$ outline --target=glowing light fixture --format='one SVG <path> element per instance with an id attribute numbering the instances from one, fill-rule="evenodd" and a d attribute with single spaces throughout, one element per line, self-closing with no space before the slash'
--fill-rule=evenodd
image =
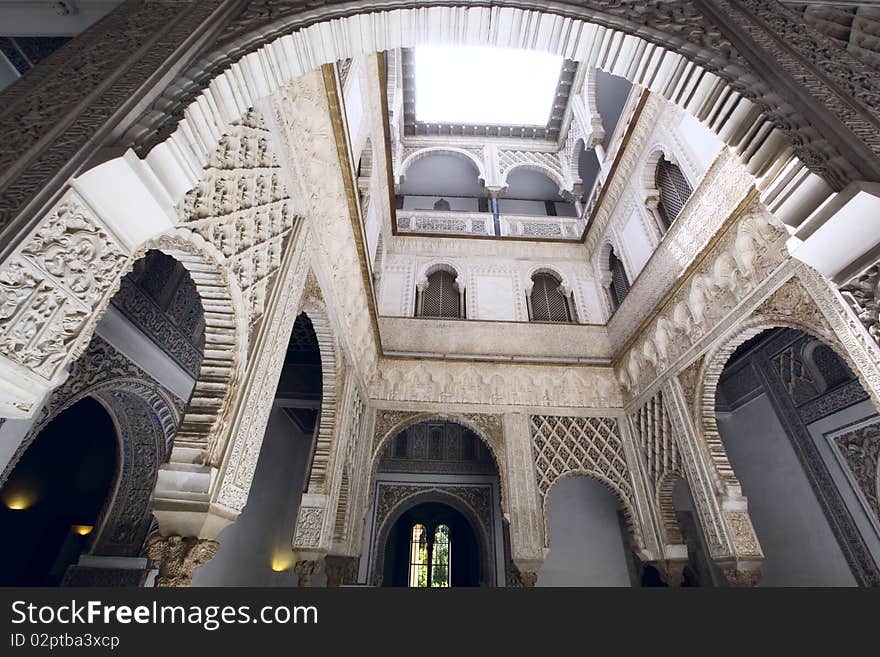
<path id="1" fill-rule="evenodd" d="M 93 526 L 85 525 L 74 525 L 70 528 L 73 532 L 81 536 L 86 536 L 90 534 L 93 530 Z"/>
<path id="2" fill-rule="evenodd" d="M 280 552 L 273 555 L 271 565 L 271 569 L 275 572 L 285 572 L 289 570 L 293 564 L 293 559 L 291 553 L 282 553 Z"/>
<path id="3" fill-rule="evenodd" d="M 27 490 L 16 490 L 9 492 L 3 496 L 3 502 L 6 507 L 11 510 L 25 510 L 33 506 L 37 500 L 37 496 L 36 492 Z"/>
<path id="4" fill-rule="evenodd" d="M 562 57 L 546 53 L 514 49 L 452 46 L 420 46 L 415 49 L 416 120 L 420 122 L 489 125 L 546 125 L 549 120 L 563 61 Z"/>

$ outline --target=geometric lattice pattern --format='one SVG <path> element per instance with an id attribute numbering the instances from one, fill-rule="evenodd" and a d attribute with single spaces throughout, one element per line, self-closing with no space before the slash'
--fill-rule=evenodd
<path id="1" fill-rule="evenodd" d="M 591 417 L 530 416 L 538 488 L 543 504 L 554 483 L 561 477 L 570 473 L 580 473 L 592 476 L 613 490 L 629 509 L 633 509 L 633 495 L 629 480 L 629 473 L 616 420 L 612 418 Z"/>

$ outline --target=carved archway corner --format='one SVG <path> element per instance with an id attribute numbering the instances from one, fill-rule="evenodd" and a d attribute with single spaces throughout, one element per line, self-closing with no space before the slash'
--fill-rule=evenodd
<path id="1" fill-rule="evenodd" d="M 693 361 L 678 373 L 678 379 L 690 411 L 695 413 L 696 407 L 697 391 L 701 380 L 700 375 L 704 365 L 705 355 L 701 355 Z"/>

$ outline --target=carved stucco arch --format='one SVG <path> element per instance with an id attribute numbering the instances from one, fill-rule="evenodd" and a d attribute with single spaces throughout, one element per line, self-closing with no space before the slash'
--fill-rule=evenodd
<path id="1" fill-rule="evenodd" d="M 627 526 L 627 530 L 632 541 L 632 547 L 637 553 L 645 548 L 645 539 L 634 508 L 627 498 L 626 494 L 613 482 L 599 471 L 591 469 L 577 468 L 560 474 L 552 480 L 542 502 L 542 512 L 544 527 L 544 548 L 552 548 L 550 531 L 549 514 L 549 508 L 554 488 L 562 480 L 573 477 L 584 477 L 595 480 L 613 494 L 619 507 L 623 511 Z"/>
<path id="2" fill-rule="evenodd" d="M 537 265 L 530 268 L 527 273 L 527 280 L 525 290 L 528 295 L 531 292 L 534 281 L 534 277 L 540 274 L 545 274 L 554 278 L 563 290 L 563 294 L 569 296 L 572 291 L 572 287 L 569 278 L 563 274 L 560 270 L 555 267 L 548 265 Z"/>
<path id="3" fill-rule="evenodd" d="M 676 469 L 662 474 L 657 484 L 656 497 L 655 501 L 660 518 L 660 526 L 663 533 L 662 537 L 665 545 L 680 545 L 685 543 L 677 517 L 673 497 L 674 486 L 680 480 L 686 482 L 686 478 L 684 474 Z"/>
<path id="4" fill-rule="evenodd" d="M 493 586 L 495 582 L 495 569 L 490 557 L 491 545 L 491 528 L 487 527 L 468 501 L 453 492 L 454 487 L 450 486 L 444 489 L 434 487 L 426 488 L 413 487 L 413 492 L 396 503 L 382 520 L 381 524 L 375 533 L 374 543 L 371 547 L 372 570 L 371 581 L 374 586 L 381 586 L 384 576 L 384 564 L 388 535 L 391 529 L 403 513 L 423 503 L 437 502 L 448 505 L 463 515 L 471 526 L 477 539 L 481 557 L 480 561 L 484 577 Z M 486 521 L 491 522 L 490 517 Z"/>
<path id="5" fill-rule="evenodd" d="M 429 276 L 438 271 L 444 271 L 454 276 L 455 283 L 460 291 L 466 289 L 466 279 L 467 273 L 461 262 L 455 265 L 446 259 L 441 259 L 439 260 L 433 260 L 421 266 L 419 270 L 419 274 L 416 278 L 416 286 L 423 285 L 427 285 L 427 281 Z"/>
<path id="6" fill-rule="evenodd" d="M 508 178 L 511 172 L 522 170 L 527 170 L 544 176 L 557 185 L 560 198 L 570 198 L 572 193 L 572 187 L 568 185 L 559 172 L 550 167 L 538 162 L 517 162 L 509 166 L 501 172 L 501 183 L 503 188 L 508 189 Z"/>
<path id="7" fill-rule="evenodd" d="M 204 356 L 196 382 L 175 439 L 175 445 L 202 449 L 206 463 L 217 465 L 223 459 L 229 431 L 227 415 L 233 407 L 238 383 L 246 364 L 249 332 L 246 306 L 240 287 L 227 266 L 226 258 L 215 247 L 201 236 L 184 228 L 177 228 L 146 242 L 135 254 L 134 259 L 141 257 L 150 249 L 156 249 L 176 259 L 189 272 L 201 300 L 205 317 L 205 331 Z"/>
<path id="8" fill-rule="evenodd" d="M 500 416 L 474 416 L 485 419 L 482 426 L 473 418 L 451 413 L 406 413 L 391 411 L 392 423 L 384 427 L 377 421 L 371 458 L 371 470 L 368 491 L 372 495 L 382 454 L 388 443 L 401 432 L 413 425 L 429 421 L 444 421 L 457 424 L 473 432 L 490 451 L 498 473 L 502 512 L 506 512 L 508 484 L 505 463 L 503 459 L 504 450 L 503 437 Z M 498 424 L 494 427 L 489 427 L 493 424 Z"/>
<path id="9" fill-rule="evenodd" d="M 490 8 L 460 1 L 441 10 L 456 12 L 460 23 L 490 24 L 491 30 L 461 28 L 441 34 L 430 28 L 440 16 L 415 1 L 400 0 L 392 10 L 378 0 L 357 7 L 327 5 L 305 10 L 301 6 L 246 9 L 225 31 L 212 52 L 202 53 L 197 65 L 180 75 L 128 133 L 142 154 L 171 134 L 179 117 L 195 116 L 223 87 L 214 83 L 222 74 L 231 80 L 237 71 L 273 70 L 273 75 L 260 74 L 254 88 L 270 93 L 290 77 L 340 59 L 397 47 L 439 42 L 537 48 L 582 61 L 598 54 L 596 65 L 607 72 L 625 76 L 633 83 L 646 85 L 686 108 L 719 133 L 732 116 L 744 122 L 744 129 L 726 133 L 727 143 L 749 158 L 756 154 L 746 143 L 761 139 L 782 155 L 791 147 L 802 163 L 838 191 L 851 179 L 875 179 L 880 171 L 878 157 L 846 157 L 825 135 L 773 88 L 765 73 L 740 54 L 709 14 L 690 6 L 646 5 L 634 2 L 592 4 L 557 2 L 550 7 L 538 1 L 494 2 Z M 841 48 L 839 55 L 857 73 L 842 82 L 847 94 L 856 100 L 856 108 L 841 109 L 831 121 L 835 137 L 854 143 L 857 153 L 880 152 L 880 145 L 854 136 L 869 134 L 869 118 L 877 106 L 871 72 Z M 828 43 L 810 33 L 796 30 L 794 15 L 779 7 L 752 9 L 780 22 L 801 40 L 799 53 L 810 59 Z M 794 60 L 820 95 L 841 94 L 802 62 Z M 322 49 L 306 46 L 332 20 L 340 41 L 321 40 Z M 764 174 L 770 161 L 755 162 L 753 173 Z M 342 40 L 349 30 L 362 38 Z M 175 109 L 164 118 L 158 108 Z M 830 63 L 825 60 L 813 64 L 820 68 Z M 267 64 L 288 59 L 287 65 Z M 379 24 L 393 29 L 376 29 Z"/>
<path id="10" fill-rule="evenodd" d="M 88 397 L 97 401 L 109 415 L 113 423 L 117 442 L 117 463 L 110 492 L 95 522 L 95 529 L 90 538 L 89 553 L 113 556 L 139 556 L 152 521 L 151 498 L 160 466 L 165 460 L 180 419 L 173 397 L 154 381 L 136 373 L 120 376 L 116 372 L 104 379 L 100 379 L 101 371 L 89 372 L 81 368 L 67 382 L 52 393 L 0 478 L 0 486 L 6 481 L 23 455 L 44 429 L 65 411 Z M 106 348 L 102 342 L 97 352 L 107 355 Z"/>
<path id="11" fill-rule="evenodd" d="M 825 326 L 809 325 L 795 318 L 774 314 L 762 314 L 756 313 L 733 330 L 717 347 L 706 354 L 698 374 L 699 388 L 694 396 L 694 406 L 691 410 L 697 420 L 696 424 L 712 463 L 716 488 L 722 495 L 736 498 L 742 496 L 741 485 L 734 472 L 719 432 L 715 413 L 717 388 L 722 373 L 729 359 L 740 345 L 768 330 L 779 328 L 790 328 L 801 332 L 825 344 L 841 357 L 854 374 L 860 376 L 858 369 L 831 329 Z M 860 383 L 865 386 L 860 377 Z"/>
<path id="12" fill-rule="evenodd" d="M 644 198 L 647 200 L 653 197 L 658 197 L 659 191 L 656 185 L 656 172 L 657 166 L 661 158 L 665 159 L 671 163 L 679 167 L 687 180 L 688 178 L 680 162 L 676 151 L 663 142 L 657 142 L 645 151 L 647 155 L 642 166 L 641 175 L 641 190 Z M 687 181 L 692 184 L 690 180 Z"/>
<path id="13" fill-rule="evenodd" d="M 419 149 L 405 158 L 401 164 L 397 176 L 396 185 L 404 184 L 406 172 L 416 162 L 421 159 L 435 155 L 449 155 L 465 161 L 476 169 L 477 176 L 480 184 L 484 186 L 487 178 L 485 167 L 483 162 L 473 154 L 464 149 L 448 146 L 433 146 Z"/>
<path id="14" fill-rule="evenodd" d="M 311 456 L 307 489 L 309 493 L 326 493 L 331 484 L 333 451 L 335 446 L 338 400 L 341 396 L 343 373 L 339 369 L 336 340 L 330 321 L 323 303 L 310 299 L 305 302 L 301 311 L 310 321 L 317 340 L 321 364 L 322 390 L 321 403 L 316 434 L 314 451 Z"/>

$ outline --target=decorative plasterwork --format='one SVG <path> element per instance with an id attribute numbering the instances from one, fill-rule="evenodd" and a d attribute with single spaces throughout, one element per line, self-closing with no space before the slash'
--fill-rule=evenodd
<path id="1" fill-rule="evenodd" d="M 623 402 L 618 385 L 610 368 L 594 367 L 557 367 L 492 363 L 481 363 L 384 359 L 370 385 L 372 399 L 393 402 L 420 402 L 508 407 L 620 408 Z"/>
<path id="2" fill-rule="evenodd" d="M 678 216 L 635 278 L 628 293 L 608 322 L 610 334 L 614 337 L 615 351 L 621 349 L 638 331 L 645 319 L 646 310 L 655 307 L 675 287 L 682 275 L 712 246 L 712 242 L 731 221 L 738 221 L 737 212 L 759 212 L 757 203 L 748 201 L 754 180 L 740 163 L 728 151 L 722 151 L 698 185 Z M 647 212 L 638 206 L 634 183 L 630 181 L 621 203 L 609 217 L 609 228 L 617 228 L 619 233 L 626 221 L 636 212 L 641 219 L 647 217 Z M 603 273 L 609 275 L 607 249 L 597 248 L 591 255 L 596 280 L 603 280 Z M 615 254 L 630 262 L 625 237 L 610 238 L 606 235 L 598 244 L 615 243 Z M 623 157 L 639 163 L 641 156 L 628 151 Z M 657 232 L 655 226 L 645 226 L 644 233 L 650 237 Z M 588 243 L 594 234 L 591 230 Z M 627 271 L 632 271 L 631 261 Z"/>
<path id="3" fill-rule="evenodd" d="M 596 417 L 534 416 L 530 417 L 537 481 L 537 489 L 543 506 L 545 547 L 550 547 L 552 540 L 549 529 L 549 498 L 552 487 L 563 477 L 583 475 L 594 478 L 613 492 L 623 508 L 636 550 L 645 546 L 642 529 L 639 524 L 629 470 L 616 419 Z"/>
<path id="4" fill-rule="evenodd" d="M 94 393 L 133 383 L 140 383 L 144 388 L 152 387 L 157 398 L 156 408 L 163 406 L 165 410 L 156 413 L 156 419 L 162 428 L 163 438 L 161 448 L 163 455 L 176 430 L 184 402 L 169 393 L 146 373 L 97 335 L 92 340 L 82 357 L 73 364 L 70 375 L 63 385 L 55 389 L 43 405 L 33 424 L 0 477 L 0 486 L 6 481 L 17 463 L 42 429 L 61 413 L 81 399 Z"/>
<path id="5" fill-rule="evenodd" d="M 406 428 L 419 422 L 434 420 L 441 420 L 459 424 L 475 433 L 489 448 L 497 465 L 500 479 L 502 508 L 506 508 L 507 490 L 505 439 L 501 415 L 469 413 L 430 413 L 379 409 L 376 413 L 371 461 L 372 467 L 371 489 L 378 469 L 382 454 L 389 441 Z"/>
<path id="6" fill-rule="evenodd" d="M 377 485 L 374 524 L 376 528 L 370 554 L 372 569 L 371 585 L 381 586 L 384 575 L 384 560 L 388 535 L 396 519 L 409 508 L 424 502 L 436 501 L 448 504 L 463 512 L 478 535 L 481 550 L 480 561 L 486 583 L 494 585 L 494 567 L 489 555 L 494 553 L 493 511 L 492 492 L 489 485 L 439 485 L 393 484 L 381 482 Z"/>
<path id="7" fill-rule="evenodd" d="M 285 358 L 290 334 L 301 308 L 301 299 L 309 269 L 311 236 L 307 227 L 302 227 L 291 237 L 280 269 L 277 284 L 272 287 L 265 317 L 259 328 L 252 337 L 255 345 L 254 352 L 240 387 L 238 402 L 232 425 L 227 460 L 218 478 L 216 498 L 219 504 L 237 514 L 246 504 Z"/>
<path id="8" fill-rule="evenodd" d="M 159 466 L 164 460 L 179 422 L 183 401 L 174 397 L 147 374 L 99 337 L 94 337 L 81 358 L 75 362 L 65 383 L 52 392 L 0 478 L 0 485 L 7 480 L 15 466 L 43 429 L 64 411 L 87 397 L 95 398 L 107 411 L 113 420 L 119 444 L 119 457 L 116 468 L 113 491 L 99 514 L 91 540 L 90 553 L 114 556 L 139 556 L 151 522 L 150 501 Z"/>
<path id="9" fill-rule="evenodd" d="M 20 376 L 33 377 L 37 384 L 49 388 L 60 383 L 65 377 L 64 369 L 85 347 L 99 317 L 129 263 L 125 248 L 101 223 L 97 216 L 77 193 L 71 190 L 49 212 L 42 223 L 23 243 L 13 256 L 5 261 L 0 269 L 0 348 L 8 361 L 18 367 Z M 12 408 L 0 409 L 8 417 L 31 414 L 37 399 L 25 400 L 23 394 L 21 401 L 11 403 Z M 11 366 L 6 366 L 7 376 L 12 379 Z"/>
<path id="10" fill-rule="evenodd" d="M 203 328 L 194 340 L 192 324 L 204 325 L 203 314 L 197 290 L 191 281 L 183 280 L 173 293 L 172 306 L 165 312 L 143 288 L 131 280 L 130 274 L 121 280 L 119 289 L 111 300 L 111 304 L 121 312 L 193 377 L 197 376 L 202 358 Z M 180 327 L 174 318 L 175 308 L 181 308 L 192 321 Z"/>
<path id="11" fill-rule="evenodd" d="M 672 426 L 662 400 L 662 392 L 650 399 L 629 418 L 636 437 L 636 441 L 645 464 L 645 472 L 650 485 L 650 491 L 659 514 L 663 533 L 664 546 L 680 545 L 684 544 L 675 511 L 672 495 L 675 480 L 685 478 L 678 447 L 673 437 Z"/>
<path id="12" fill-rule="evenodd" d="M 248 322 L 252 325 L 262 316 L 269 285 L 280 264 L 284 243 L 295 221 L 295 217 L 289 206 L 289 196 L 282 181 L 278 160 L 271 147 L 269 132 L 262 117 L 254 110 L 249 110 L 240 121 L 230 126 L 211 155 L 198 185 L 188 192 L 178 207 L 180 221 L 210 242 L 223 254 L 243 293 L 248 310 Z"/>
<path id="13" fill-rule="evenodd" d="M 755 0 L 751 2 L 708 7 L 692 2 L 663 3 L 648 6 L 635 2 L 606 2 L 588 9 L 567 2 L 555 6 L 558 15 L 541 15 L 546 6 L 535 4 L 534 9 L 486 7 L 421 8 L 416 16 L 406 9 L 381 12 L 380 7 L 362 6 L 363 15 L 345 17 L 328 4 L 303 15 L 300 7 L 279 8 L 264 2 L 250 3 L 221 40 L 222 47 L 200 62 L 200 71 L 192 71 L 189 78 L 203 81 L 219 75 L 226 65 L 259 46 L 265 47 L 249 56 L 257 66 L 236 65 L 232 68 L 259 70 L 259 59 L 270 59 L 270 51 L 304 53 L 303 57 L 290 63 L 288 69 L 298 72 L 313 67 L 314 52 L 326 53 L 318 61 L 332 61 L 355 54 L 419 43 L 406 32 L 394 33 L 391 39 L 377 24 L 411 27 L 414 34 L 431 35 L 430 24 L 455 26 L 460 42 L 468 44 L 494 43 L 501 46 L 535 42 L 577 60 L 592 61 L 587 44 L 607 55 L 596 63 L 622 74 L 640 73 L 637 83 L 645 81 L 694 107 L 704 118 L 729 123 L 730 116 L 745 120 L 753 103 L 774 122 L 776 131 L 789 133 L 800 158 L 840 182 L 842 176 L 835 176 L 837 153 L 803 116 L 779 109 L 781 101 L 772 98 L 772 85 L 762 74 L 750 75 L 756 59 L 772 68 L 778 60 L 793 80 L 801 80 L 820 103 L 830 107 L 854 134 L 865 134 L 871 120 L 865 115 L 876 109 L 875 88 L 862 72 L 863 67 L 819 35 L 806 32 L 774 2 Z M 684 80 L 691 65 L 671 53 L 681 51 L 682 38 L 691 45 L 683 51 L 712 73 L 696 74 L 694 83 L 670 84 L 669 79 Z M 742 58 L 727 34 L 743 30 L 763 48 Z M 184 93 L 162 100 L 183 108 L 198 92 L 203 83 L 174 85 Z M 327 30 L 306 26 L 335 16 L 340 44 L 327 44 Z M 749 139 L 769 133 L 774 125 L 762 117 L 752 130 L 737 131 L 737 138 Z M 622 48 L 652 64 L 647 67 L 619 54 Z M 790 37 L 797 44 L 796 52 L 782 51 L 779 45 Z M 468 25 L 489 25 L 500 33 L 469 29 Z M 602 26 L 599 39 L 592 24 L 583 24 L 583 18 Z M 714 95 L 716 101 L 700 108 L 703 98 Z M 364 42 L 364 35 L 381 35 L 386 38 Z M 346 28 L 355 29 L 360 39 L 348 38 Z M 635 43 L 616 30 L 640 36 Z M 291 41 L 282 49 L 280 35 Z M 835 54 L 847 63 L 834 65 Z M 846 109 L 844 95 L 855 102 Z M 853 80 L 848 76 L 855 67 L 859 72 Z M 731 112 L 714 111 L 727 104 Z M 354 51 L 342 42 L 359 44 Z M 159 130 L 160 140 L 171 130 Z M 690 95 L 695 87 L 706 93 Z M 828 82 L 829 78 L 840 82 L 839 87 Z M 608 49 L 605 41 L 619 45 Z M 663 69 L 667 75 L 654 76 Z"/>
<path id="14" fill-rule="evenodd" d="M 362 380 L 367 379 L 375 366 L 378 349 L 378 337 L 374 331 L 370 288 L 365 285 L 360 254 L 357 245 L 361 239 L 361 235 L 355 235 L 334 131 L 329 111 L 325 83 L 320 73 L 312 73 L 298 79 L 277 92 L 272 103 L 273 120 L 279 131 L 283 152 L 281 157 L 291 169 L 305 216 L 312 227 L 314 257 L 318 260 L 315 269 L 339 341 Z"/>
<path id="15" fill-rule="evenodd" d="M 149 242 L 137 253 L 136 257 L 151 249 L 157 249 L 175 258 L 187 269 L 198 291 L 205 313 L 205 355 L 183 419 L 175 437 L 175 445 L 202 450 L 202 461 L 217 463 L 221 458 L 227 430 L 226 418 L 231 409 L 237 386 L 247 358 L 248 340 L 246 312 L 240 289 L 232 274 L 225 266 L 225 259 L 216 248 L 202 237 L 183 228 L 179 228 Z"/>
<path id="16" fill-rule="evenodd" d="M 878 432 L 878 425 L 876 423 L 846 432 L 835 437 L 834 442 L 843 458 L 866 502 L 866 506 L 873 515 L 876 523 L 880 523 L 880 432 Z"/>
<path id="17" fill-rule="evenodd" d="M 710 251 L 664 302 L 630 347 L 617 358 L 617 372 L 624 387 L 633 398 L 645 390 L 666 371 L 691 354 L 699 354 L 704 348 L 698 346 L 705 337 L 716 332 L 724 322 L 735 321 L 735 309 L 755 291 L 766 287 L 770 281 L 770 275 L 789 259 L 783 248 L 787 233 L 756 200 L 744 210 L 734 225 L 720 235 Z"/>

